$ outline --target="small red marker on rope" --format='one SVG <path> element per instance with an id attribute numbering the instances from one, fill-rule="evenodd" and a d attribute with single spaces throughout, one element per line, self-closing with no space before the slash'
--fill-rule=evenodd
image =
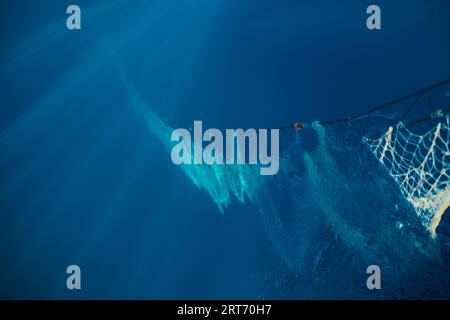
<path id="1" fill-rule="evenodd" d="M 303 125 L 299 122 L 295 122 L 293 126 L 293 128 L 297 131 L 299 131 L 303 129 Z"/>

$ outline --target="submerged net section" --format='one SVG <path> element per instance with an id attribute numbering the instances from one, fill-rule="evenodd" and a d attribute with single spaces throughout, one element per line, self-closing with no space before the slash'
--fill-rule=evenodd
<path id="1" fill-rule="evenodd" d="M 434 238 L 436 234 L 436 229 L 445 211 L 450 205 L 450 150 L 449 141 L 450 137 L 449 116 L 436 123 L 433 129 L 422 135 L 414 134 L 401 122 L 387 130 L 381 137 L 373 139 L 364 136 L 363 142 L 384 166 L 399 186 L 403 195 L 413 206 L 421 222 L 431 233 Z"/>

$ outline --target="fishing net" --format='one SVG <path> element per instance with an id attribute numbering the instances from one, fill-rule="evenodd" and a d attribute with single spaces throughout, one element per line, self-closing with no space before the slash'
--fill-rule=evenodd
<path id="1" fill-rule="evenodd" d="M 450 205 L 450 149 L 449 142 L 450 136 L 449 117 L 447 116 L 438 121 L 432 129 L 424 134 L 415 134 L 402 122 L 390 127 L 381 137 L 373 139 L 364 136 L 363 142 L 387 170 L 398 185 L 403 195 L 413 206 L 422 224 L 435 236 L 437 227 L 445 211 Z"/>

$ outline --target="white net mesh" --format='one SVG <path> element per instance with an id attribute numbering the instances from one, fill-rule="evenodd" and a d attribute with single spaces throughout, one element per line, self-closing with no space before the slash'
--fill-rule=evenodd
<path id="1" fill-rule="evenodd" d="M 450 205 L 450 150 L 449 141 L 450 137 L 449 118 L 445 117 L 443 121 L 438 122 L 433 129 L 422 135 L 414 134 L 401 122 L 394 127 L 390 127 L 384 135 L 377 139 L 363 138 L 364 142 L 376 157 L 385 167 L 399 186 L 402 193 L 413 206 L 423 225 L 435 236 L 436 229 L 445 211 Z"/>

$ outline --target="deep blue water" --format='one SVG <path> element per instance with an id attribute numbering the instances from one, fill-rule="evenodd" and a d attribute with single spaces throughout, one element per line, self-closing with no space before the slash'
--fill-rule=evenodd
<path id="1" fill-rule="evenodd" d="M 233 201 L 222 213 L 207 192 L 197 189 L 184 173 L 171 163 L 169 154 L 133 110 L 133 102 L 124 85 L 124 75 L 148 107 L 170 126 L 188 127 L 199 118 L 210 128 L 268 128 L 289 125 L 297 120 L 308 122 L 350 116 L 450 76 L 450 3 L 446 1 L 376 1 L 382 10 L 382 30 L 368 31 L 365 26 L 367 1 L 140 1 L 77 1 L 82 11 L 82 30 L 69 32 L 65 25 L 67 3 L 41 1 L 1 4 L 0 101 L 0 298 L 438 298 L 448 297 L 448 242 L 429 243 L 425 235 L 415 231 L 391 242 L 392 248 L 401 243 L 425 243 L 419 252 L 388 248 L 389 242 L 376 245 L 369 255 L 356 253 L 362 247 L 349 245 L 353 240 L 319 223 L 312 229 L 309 215 L 315 214 L 313 203 L 329 200 L 328 190 L 316 191 L 322 198 L 298 201 L 312 204 L 296 207 L 299 203 L 285 200 L 285 186 L 302 196 L 301 182 L 282 176 L 271 191 L 285 226 L 295 222 L 297 229 L 288 229 L 289 237 L 269 227 L 276 221 L 252 203 Z M 357 187 L 348 176 L 349 184 L 357 189 L 368 188 L 359 201 L 369 205 L 352 216 L 353 204 L 342 201 L 336 204 L 336 212 L 360 227 L 362 234 L 383 234 L 384 229 L 372 212 L 379 212 L 389 229 L 393 201 L 397 201 L 394 184 L 389 196 L 380 193 L 370 182 Z M 369 259 L 381 259 L 370 263 L 389 265 L 382 292 L 365 290 L 366 268 Z M 66 289 L 66 266 L 77 263 L 82 269 L 82 291 Z M 357 147 L 376 176 L 383 173 L 370 153 Z M 337 166 L 351 176 L 355 158 L 339 158 Z M 286 172 L 300 176 L 307 170 L 294 160 Z M 295 137 L 283 134 L 281 143 L 291 156 L 301 156 L 288 149 Z M 302 259 L 289 260 L 298 253 L 297 243 L 306 243 L 311 243 Z M 408 257 L 413 275 L 401 275 L 403 253 Z M 330 145 L 345 145 L 345 132 L 336 131 Z M 415 219 L 405 203 L 400 205 L 402 219 Z M 441 252 L 429 258 L 420 256 L 428 245 Z M 326 171 L 326 163 L 313 156 L 313 162 Z M 382 199 L 379 209 L 373 207 L 374 199 Z M 332 172 L 324 172 L 324 179 L 332 179 Z"/>

